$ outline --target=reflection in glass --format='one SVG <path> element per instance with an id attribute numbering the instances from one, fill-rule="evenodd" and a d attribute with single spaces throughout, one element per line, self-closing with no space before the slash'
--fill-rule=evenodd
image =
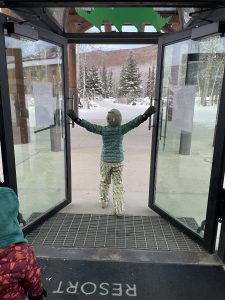
<path id="1" fill-rule="evenodd" d="M 64 104 L 62 68 L 62 52 L 61 48 L 52 44 L 42 41 L 33 41 L 17 38 L 5 37 L 6 45 L 7 62 L 11 109 L 14 143 L 16 166 L 18 193 L 20 201 L 21 211 L 28 222 L 41 214 L 65 199 L 64 156 L 63 108 Z"/>
<path id="2" fill-rule="evenodd" d="M 158 206 L 187 226 L 196 231 L 202 236 L 204 232 L 204 222 L 206 215 L 210 177 L 211 173 L 214 137 L 217 119 L 217 113 L 218 105 L 222 83 L 223 73 L 225 62 L 225 55 L 224 38 L 216 36 L 196 41 L 189 40 L 170 45 L 165 47 L 165 51 L 163 65 L 163 79 L 161 93 L 161 111 L 160 115 L 161 125 L 159 132 L 159 146 L 157 172 L 156 193 L 155 201 Z"/>

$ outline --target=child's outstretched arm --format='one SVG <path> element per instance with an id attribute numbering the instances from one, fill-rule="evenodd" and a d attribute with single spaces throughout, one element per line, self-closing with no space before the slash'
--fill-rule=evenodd
<path id="1" fill-rule="evenodd" d="M 144 113 L 142 116 L 144 120 L 147 120 L 150 116 L 156 112 L 156 108 L 154 106 L 150 106 Z"/>
<path id="2" fill-rule="evenodd" d="M 102 129 L 103 127 L 99 125 L 93 124 L 83 119 L 80 119 L 74 110 L 70 109 L 67 112 L 67 114 L 75 123 L 93 133 L 100 134 L 101 136 L 102 132 Z"/>
<path id="3" fill-rule="evenodd" d="M 81 121 L 81 120 L 78 116 L 74 110 L 70 109 L 68 111 L 67 109 L 67 114 L 72 120 L 73 121 L 77 124 L 79 125 Z"/>
<path id="4" fill-rule="evenodd" d="M 150 116 L 156 112 L 156 110 L 154 106 L 150 106 L 144 113 L 143 115 L 140 115 L 129 122 L 121 126 L 122 130 L 122 134 L 124 135 L 125 134 L 136 127 L 137 127 L 142 123 L 147 120 Z"/>

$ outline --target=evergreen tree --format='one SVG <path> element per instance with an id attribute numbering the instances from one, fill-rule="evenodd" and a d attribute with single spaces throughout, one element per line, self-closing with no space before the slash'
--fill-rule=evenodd
<path id="1" fill-rule="evenodd" d="M 126 67 L 124 66 L 123 65 L 121 71 L 120 76 L 119 87 L 118 91 L 118 95 L 121 96 L 125 96 L 128 92 L 128 90 L 127 90 L 125 85 L 126 81 Z"/>
<path id="2" fill-rule="evenodd" d="M 149 96 L 150 98 L 154 98 L 155 96 L 155 65 L 153 65 L 151 74 L 150 83 L 150 92 Z"/>
<path id="3" fill-rule="evenodd" d="M 86 65 L 86 64 L 84 65 L 80 65 L 79 70 L 79 75 L 78 90 L 81 97 L 84 98 L 86 97 L 86 87 L 87 83 L 86 81 L 87 77 L 88 69 Z"/>
<path id="4" fill-rule="evenodd" d="M 144 96 L 146 97 L 150 97 L 150 92 L 151 78 L 151 69 L 149 66 L 148 78 L 147 76 L 146 87 Z"/>
<path id="5" fill-rule="evenodd" d="M 105 65 L 103 65 L 101 77 L 102 77 L 102 95 L 104 98 L 108 98 L 109 96 L 108 88 L 108 84 L 107 71 Z"/>
<path id="6" fill-rule="evenodd" d="M 148 76 L 146 84 L 145 95 L 145 97 L 153 98 L 154 97 L 155 85 L 155 67 L 153 64 L 152 71 L 150 67 L 149 69 Z"/>
<path id="7" fill-rule="evenodd" d="M 79 70 L 79 75 L 78 90 L 80 95 L 83 96 L 83 92 L 84 86 L 83 87 L 84 83 L 84 70 L 82 65 L 80 63 Z"/>
<path id="8" fill-rule="evenodd" d="M 91 65 L 93 66 L 88 70 L 87 74 L 86 83 L 86 92 L 87 96 L 93 99 L 94 99 L 96 94 L 98 95 L 102 95 L 102 81 L 100 80 L 98 70 L 96 66 L 95 65 Z"/>
<path id="9" fill-rule="evenodd" d="M 130 102 L 132 102 L 136 97 L 140 96 L 142 91 L 141 80 L 141 75 L 137 66 L 136 60 L 134 56 L 132 50 L 129 54 L 126 64 L 126 66 L 122 68 L 121 73 L 120 80 L 119 95 L 122 96 L 126 96 L 130 97 L 129 103 Z"/>
<path id="10" fill-rule="evenodd" d="M 108 77 L 108 96 L 111 97 L 113 96 L 113 75 L 112 68 L 109 72 Z"/>

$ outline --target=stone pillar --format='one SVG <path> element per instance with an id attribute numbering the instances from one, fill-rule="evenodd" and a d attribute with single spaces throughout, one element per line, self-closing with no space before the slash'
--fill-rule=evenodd
<path id="1" fill-rule="evenodd" d="M 180 140 L 179 154 L 186 155 L 190 155 L 191 145 L 192 134 L 188 132 L 184 131 L 181 131 Z"/>

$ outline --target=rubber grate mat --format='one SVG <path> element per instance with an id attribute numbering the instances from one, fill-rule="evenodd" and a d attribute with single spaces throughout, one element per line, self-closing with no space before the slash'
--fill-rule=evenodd
<path id="1" fill-rule="evenodd" d="M 31 245 L 56 247 L 81 248 L 109 248 L 132 249 L 143 249 L 153 251 L 204 251 L 201 247 L 182 232 L 160 217 L 156 216 L 125 216 L 118 218 L 113 215 L 72 214 L 60 213 L 56 214 L 26 236 Z"/>

